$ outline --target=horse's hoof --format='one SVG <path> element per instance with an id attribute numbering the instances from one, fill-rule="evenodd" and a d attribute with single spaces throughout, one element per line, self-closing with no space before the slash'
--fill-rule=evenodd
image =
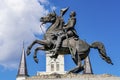
<path id="1" fill-rule="evenodd" d="M 38 65 L 38 59 L 36 58 L 34 58 L 34 60 Z"/>
<path id="2" fill-rule="evenodd" d="M 26 54 L 27 52 L 27 56 L 31 53 L 29 49 L 27 49 Z"/>

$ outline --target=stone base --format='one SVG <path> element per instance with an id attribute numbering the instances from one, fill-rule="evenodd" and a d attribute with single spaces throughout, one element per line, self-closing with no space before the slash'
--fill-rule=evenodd
<path id="1" fill-rule="evenodd" d="M 120 77 L 116 77 L 111 75 L 105 74 L 99 75 L 85 74 L 57 74 L 53 73 L 55 74 L 46 75 L 42 75 L 29 77 L 25 80 L 120 80 Z"/>
<path id="2" fill-rule="evenodd" d="M 60 73 L 62 76 L 62 74 L 66 74 L 68 72 L 66 71 L 62 72 L 58 71 L 60 72 L 37 72 L 37 76 L 46 75 L 50 75 L 55 73 L 58 74 Z"/>

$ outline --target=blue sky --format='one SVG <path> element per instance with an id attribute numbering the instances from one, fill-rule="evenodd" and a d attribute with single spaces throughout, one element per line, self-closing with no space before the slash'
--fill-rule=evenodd
<path id="1" fill-rule="evenodd" d="M 11 17 L 7 17 L 8 22 L 11 27 L 10 29 L 9 28 L 5 26 L 8 30 L 8 31 L 15 31 L 15 33 L 10 32 L 8 33 L 4 33 L 4 29 L 1 24 L 5 21 L 0 19 L 0 56 L 4 59 L 0 59 L 0 80 L 15 80 L 16 77 L 18 64 L 20 59 L 20 55 L 22 51 L 22 42 L 24 39 L 25 43 L 25 47 L 27 47 L 33 40 L 37 38 L 33 35 L 36 34 L 40 34 L 39 38 L 42 39 L 43 34 L 41 34 L 39 27 L 39 17 L 43 15 L 49 11 L 52 11 L 50 7 L 56 7 L 56 11 L 58 15 L 61 8 L 67 7 L 69 6 L 70 7 L 66 14 L 64 16 L 65 21 L 67 22 L 70 12 L 74 10 L 77 14 L 77 22 L 75 27 L 80 38 L 84 40 L 90 44 L 95 41 L 99 41 L 104 43 L 108 56 L 110 56 L 114 64 L 115 65 L 110 65 L 101 59 L 99 55 L 97 50 L 91 49 L 90 54 L 90 56 L 92 67 L 94 74 L 104 74 L 106 73 L 111 74 L 116 76 L 120 76 L 120 56 L 119 52 L 120 38 L 119 39 L 120 31 L 120 1 L 118 0 L 62 0 L 64 1 L 58 0 L 48 0 L 50 1 L 44 0 L 40 0 L 42 4 L 38 5 L 36 0 L 30 0 L 32 1 L 25 0 L 27 3 L 24 2 L 24 0 L 22 0 L 20 7 L 23 3 L 28 5 L 28 7 L 23 6 L 22 8 L 17 9 L 18 6 L 13 6 L 10 8 L 7 8 L 10 16 Z M 32 54 L 28 57 L 27 58 L 27 62 L 29 75 L 35 75 L 37 71 L 45 71 L 45 55 L 43 51 L 39 51 L 40 54 L 38 54 L 39 58 L 39 64 L 34 63 L 33 58 L 33 54 Z M 65 57 L 65 70 L 68 70 L 74 67 L 75 65 L 71 59 L 70 55 L 66 56 Z M 14 56 L 3 56 L 3 55 L 5 48 L 9 51 L 8 49 L 15 49 L 15 51 L 13 50 L 12 52 Z M 16 48 L 6 47 L 8 46 L 12 44 L 18 43 L 19 42 L 18 46 Z M 15 4 L 14 0 L 9 0 L 10 2 L 8 2 L 10 3 L 5 2 L 6 0 L 4 2 L 3 4 L 7 3 L 6 7 L 7 6 L 13 1 L 14 3 Z M 16 16 L 20 21 L 21 19 L 21 23 L 14 24 L 17 19 L 16 20 Z M 6 42 L 7 46 L 3 46 L 5 43 L 6 39 L 10 39 L 12 41 Z M 14 13 L 14 14 L 18 14 L 15 16 L 11 16 L 11 14 L 15 11 L 20 13 Z M 2 11 L 3 6 L 0 6 L 0 11 Z M 4 15 L 0 14 L 0 15 L 4 20 Z M 24 18 L 25 17 L 24 21 L 22 22 L 23 18 L 22 20 L 20 17 Z M 9 34 L 11 34 L 7 38 L 5 36 Z M 11 11 L 9 9 L 13 9 L 13 12 L 9 12 Z M 23 7 L 26 8 L 24 12 Z M 10 22 L 12 18 L 13 22 Z M 17 35 L 14 38 L 13 35 Z M 1 33 L 3 31 L 4 35 Z M 7 64 L 4 65 L 3 62 Z M 44 12 L 45 13 L 40 13 L 40 12 Z M 26 33 L 23 33 L 24 30 Z M 20 0 L 16 0 L 16 1 L 20 1 Z M 23 28 L 20 26 L 24 26 Z M 13 28 L 13 30 L 11 30 L 11 28 Z M 12 66 L 9 64 L 13 64 Z M 33 8 L 31 7 L 36 6 Z M 25 31 L 29 30 L 28 32 Z M 29 16 L 33 15 L 32 16 L 32 17 Z M 4 47 L 4 49 L 1 48 Z M 12 60 L 11 61 L 11 62 L 8 61 Z M 16 26 L 14 27 L 11 26 Z"/>

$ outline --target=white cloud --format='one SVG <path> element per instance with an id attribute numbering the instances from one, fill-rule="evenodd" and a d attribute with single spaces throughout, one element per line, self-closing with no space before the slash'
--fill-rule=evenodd
<path id="1" fill-rule="evenodd" d="M 18 64 L 16 63 L 18 63 L 16 59 L 21 56 L 20 55 L 22 51 L 22 43 L 23 39 L 26 43 L 26 44 L 30 44 L 35 38 L 34 33 L 35 33 L 39 34 L 43 32 L 41 32 L 39 26 L 40 25 L 39 18 L 44 15 L 49 11 L 45 9 L 43 5 L 40 5 L 37 1 L 37 0 L 5 0 L 0 0 L 0 65 L 6 67 L 7 69 L 9 64 L 9 68 L 16 68 Z M 48 5 L 48 1 L 46 0 L 38 0 L 39 1 L 40 1 L 45 4 L 46 2 Z"/>

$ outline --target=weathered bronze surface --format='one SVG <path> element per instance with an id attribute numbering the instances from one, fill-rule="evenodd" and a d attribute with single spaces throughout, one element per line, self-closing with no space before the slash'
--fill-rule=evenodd
<path id="1" fill-rule="evenodd" d="M 67 24 L 65 24 L 63 19 L 63 15 L 67 12 L 68 8 L 63 8 L 65 9 L 61 9 L 61 13 L 60 16 L 55 13 L 55 11 L 54 11 L 51 13 L 50 13 L 46 16 L 40 18 L 40 22 L 42 22 L 42 24 L 51 23 L 51 24 L 44 35 L 44 39 L 42 40 L 37 40 L 33 41 L 31 45 L 28 47 L 27 51 L 27 55 L 29 55 L 33 45 L 35 45 L 37 43 L 41 45 L 43 45 L 44 46 L 40 46 L 35 49 L 34 58 L 35 62 L 38 63 L 37 55 L 37 51 L 40 50 L 48 51 L 49 53 L 54 54 L 50 57 L 53 58 L 58 58 L 56 57 L 60 55 L 58 54 L 64 54 L 62 55 L 71 54 L 73 60 L 77 66 L 73 69 L 68 72 L 68 73 L 73 72 L 71 73 L 76 73 L 80 72 L 84 70 L 84 66 L 83 68 L 81 61 L 85 59 L 88 55 L 90 51 L 91 48 L 97 49 L 99 51 L 100 57 L 104 60 L 109 64 L 113 64 L 110 58 L 110 57 L 107 56 L 105 48 L 103 43 L 99 42 L 93 42 L 91 45 L 84 41 L 79 38 L 74 27 L 76 23 L 76 14 L 73 10 L 70 14 L 70 19 L 69 19 Z"/>

